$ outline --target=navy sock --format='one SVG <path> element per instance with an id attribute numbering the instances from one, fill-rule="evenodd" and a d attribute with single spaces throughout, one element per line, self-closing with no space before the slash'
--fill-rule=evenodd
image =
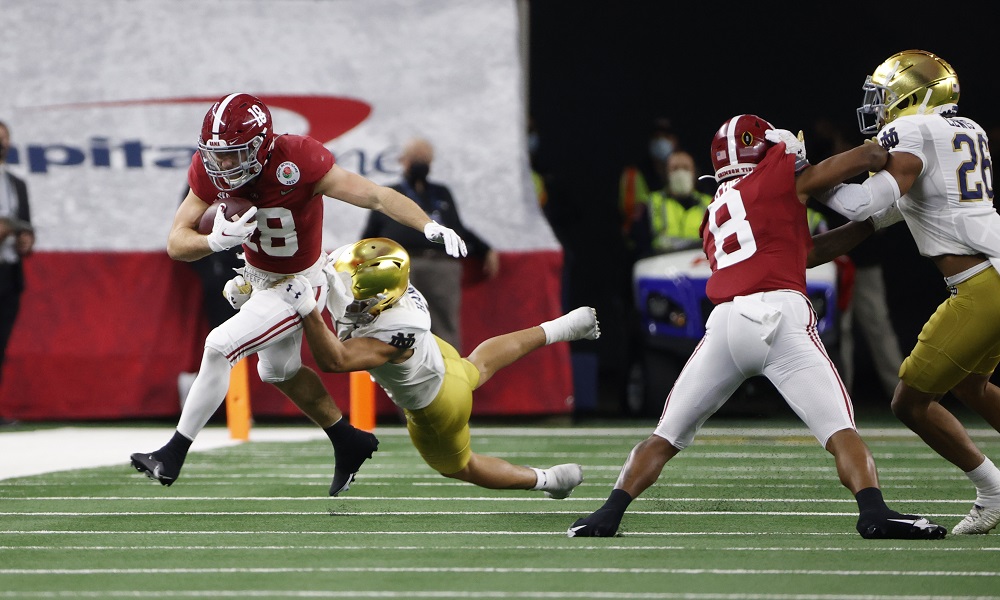
<path id="1" fill-rule="evenodd" d="M 350 424 L 348 420 L 342 417 L 342 418 L 332 425 L 323 429 L 335 447 L 347 439 L 347 437 L 354 428 Z"/>
<path id="2" fill-rule="evenodd" d="M 192 440 L 175 431 L 171 439 L 159 450 L 152 454 L 160 461 L 167 459 L 168 466 L 172 464 L 171 469 L 177 468 L 184 463 L 189 449 L 192 444 Z"/>
<path id="3" fill-rule="evenodd" d="M 606 509 L 613 510 L 620 513 L 624 513 L 633 499 L 628 493 L 620 489 L 614 489 L 601 509 Z"/>
<path id="4" fill-rule="evenodd" d="M 860 514 L 880 512 L 889 510 L 885 503 L 880 489 L 875 487 L 871 487 L 860 490 L 855 496 Z"/>

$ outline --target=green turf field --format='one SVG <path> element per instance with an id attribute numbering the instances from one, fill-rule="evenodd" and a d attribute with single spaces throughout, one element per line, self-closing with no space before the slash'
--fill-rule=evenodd
<path id="1" fill-rule="evenodd" d="M 855 532 L 856 504 L 839 484 L 831 459 L 801 427 L 757 429 L 730 423 L 705 429 L 694 445 L 669 464 L 658 484 L 632 505 L 618 538 L 569 539 L 566 527 L 604 502 L 628 451 L 650 428 L 592 427 L 536 428 L 475 427 L 474 449 L 535 467 L 575 461 L 584 466 L 585 482 L 568 500 L 545 500 L 540 492 L 490 491 L 439 477 L 421 462 L 401 427 L 379 427 L 381 448 L 344 498 L 327 497 L 332 453 L 326 441 L 289 443 L 255 442 L 191 455 L 178 482 L 166 489 L 122 465 L 0 481 L 0 598 L 385 598 L 832 599 L 1000 598 L 1000 533 L 921 542 L 865 541 Z M 973 490 L 967 479 L 903 428 L 862 431 L 876 456 L 887 501 L 897 510 L 919 512 L 950 528 L 969 510 Z M 986 452 L 1000 456 L 1000 436 L 983 432 L 976 437 Z"/>

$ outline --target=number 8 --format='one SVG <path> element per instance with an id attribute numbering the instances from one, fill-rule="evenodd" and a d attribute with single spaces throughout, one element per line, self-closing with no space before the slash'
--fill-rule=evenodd
<path id="1" fill-rule="evenodd" d="M 717 268 L 721 269 L 743 261 L 754 255 L 757 249 L 756 243 L 750 222 L 746 220 L 746 210 L 739 190 L 734 189 L 727 192 L 709 206 L 707 225 L 710 232 L 714 238 L 714 256 Z M 725 249 L 726 241 L 734 236 L 738 245 L 734 251 L 729 252 Z M 725 207 L 729 215 L 722 223 L 718 223 L 718 212 Z"/>

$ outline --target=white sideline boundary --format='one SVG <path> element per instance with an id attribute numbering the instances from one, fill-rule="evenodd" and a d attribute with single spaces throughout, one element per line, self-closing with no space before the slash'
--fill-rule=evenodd
<path id="1" fill-rule="evenodd" d="M 0 432 L 0 480 L 68 470 L 117 465 L 128 466 L 130 454 L 141 451 L 153 451 L 173 436 L 174 427 L 82 427 L 68 426 L 49 429 Z M 492 436 L 531 436 L 608 438 L 613 437 L 637 442 L 649 435 L 653 427 L 651 423 L 649 427 L 605 427 L 583 426 L 557 427 L 473 427 L 473 435 L 480 438 Z M 805 427 L 704 427 L 698 437 L 725 436 L 753 438 L 767 437 L 812 436 Z M 249 442 L 284 442 L 325 440 L 325 434 L 317 427 L 253 427 Z M 190 451 L 197 452 L 246 443 L 231 439 L 225 427 L 211 426 L 200 432 Z M 860 428 L 861 435 L 867 440 L 883 437 L 920 439 L 909 430 L 901 426 L 897 428 Z M 405 428 L 399 425 L 377 427 L 375 433 L 380 436 L 407 436 Z M 969 429 L 970 435 L 991 438 L 997 433 L 990 429 Z"/>
<path id="2" fill-rule="evenodd" d="M 174 434 L 174 427 L 155 428 L 107 427 L 59 427 L 61 428 L 0 433 L 0 480 L 61 471 L 104 466 L 129 465 L 129 456 L 135 452 L 156 450 Z M 327 438 L 319 428 L 281 428 L 252 428 L 250 436 L 251 441 L 304 441 Z M 231 439 L 227 428 L 209 427 L 202 431 L 192 445 L 191 451 L 196 452 L 237 445 L 245 442 Z"/>

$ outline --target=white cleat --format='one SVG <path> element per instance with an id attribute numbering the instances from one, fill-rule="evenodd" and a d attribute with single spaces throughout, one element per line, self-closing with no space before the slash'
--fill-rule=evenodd
<path id="1" fill-rule="evenodd" d="M 951 533 L 959 535 L 972 534 L 986 534 L 1000 524 L 1000 507 L 987 508 L 979 505 L 974 505 L 969 514 L 960 522 L 952 528 Z"/>
<path id="2" fill-rule="evenodd" d="M 570 496 L 573 491 L 583 480 L 582 467 L 577 464 L 562 464 L 551 467 L 548 471 L 551 479 L 544 488 L 544 494 L 547 498 L 558 499 L 564 499 Z"/>
<path id="3" fill-rule="evenodd" d="M 593 340 L 600 337 L 600 333 L 599 322 L 596 315 L 596 309 L 585 306 L 572 310 L 561 318 L 567 320 L 568 332 L 568 338 L 571 342 L 573 340 L 586 339 Z"/>

